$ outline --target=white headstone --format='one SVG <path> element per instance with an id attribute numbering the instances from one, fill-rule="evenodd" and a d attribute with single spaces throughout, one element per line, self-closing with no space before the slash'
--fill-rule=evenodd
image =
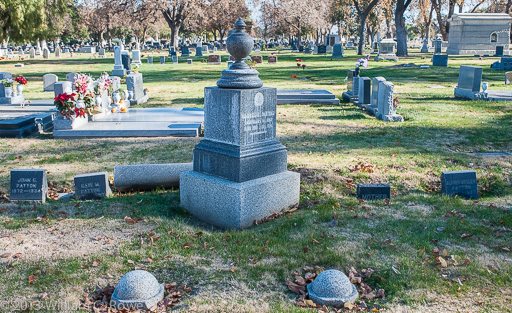
<path id="1" fill-rule="evenodd" d="M 35 54 L 36 56 L 35 51 L 35 50 L 32 46 L 29 51 L 30 59 L 35 59 Z"/>
<path id="2" fill-rule="evenodd" d="M 49 49 L 45 47 L 45 48 L 42 49 L 43 59 L 49 59 L 49 53 L 50 55 Z"/>
<path id="3" fill-rule="evenodd" d="M 57 75 L 53 74 L 47 74 L 43 76 L 43 91 L 54 91 L 54 86 L 57 81 L 58 83 L 58 79 Z"/>

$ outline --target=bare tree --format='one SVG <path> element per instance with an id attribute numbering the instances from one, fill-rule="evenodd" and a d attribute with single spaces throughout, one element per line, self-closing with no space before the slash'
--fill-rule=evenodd
<path id="1" fill-rule="evenodd" d="M 373 10 L 380 0 L 352 0 L 360 19 L 359 40 L 358 51 L 358 55 L 362 55 L 364 53 L 366 33 L 366 21 L 370 12 Z"/>

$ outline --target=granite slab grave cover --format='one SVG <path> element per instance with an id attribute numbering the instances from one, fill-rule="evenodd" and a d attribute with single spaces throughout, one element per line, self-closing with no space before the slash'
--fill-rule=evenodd
<path id="1" fill-rule="evenodd" d="M 0 138 L 24 138 L 41 131 L 48 132 L 53 130 L 53 120 L 55 119 L 57 112 L 48 112 L 48 109 L 39 111 L 34 109 L 31 105 L 31 112 L 22 111 L 23 109 L 17 112 L 5 112 L 0 113 Z"/>
<path id="2" fill-rule="evenodd" d="M 164 286 L 158 283 L 157 279 L 149 272 L 142 270 L 134 270 L 124 275 L 116 286 L 111 298 L 110 306 L 118 310 L 125 309 L 148 310 L 159 303 L 164 297 Z"/>
<path id="3" fill-rule="evenodd" d="M 354 103 L 360 107 L 365 107 L 370 104 L 371 100 L 371 79 L 368 77 L 360 77 L 359 79 L 358 98 L 358 102 Z"/>
<path id="4" fill-rule="evenodd" d="M 277 104 L 315 104 L 319 103 L 321 104 L 338 105 L 340 101 L 335 95 L 331 93 L 326 90 L 314 89 L 277 89 Z"/>
<path id="5" fill-rule="evenodd" d="M 477 199 L 479 198 L 476 172 L 472 170 L 463 170 L 461 171 L 452 171 L 442 172 L 441 179 L 441 194 L 452 196 L 456 196 L 460 197 L 464 199 Z"/>
<path id="6" fill-rule="evenodd" d="M 351 283 L 348 277 L 342 272 L 338 270 L 325 270 L 318 275 L 313 282 L 307 285 L 308 294 L 310 299 L 317 304 L 321 305 L 336 306 L 344 305 L 345 302 L 349 302 L 354 303 L 358 297 L 358 293 L 355 285 Z"/>
<path id="7" fill-rule="evenodd" d="M 357 197 L 364 200 L 371 200 L 390 199 L 391 193 L 391 189 L 389 184 L 357 184 Z"/>
<path id="8" fill-rule="evenodd" d="M 41 201 L 43 204 L 46 200 L 48 189 L 46 170 L 42 169 L 13 169 L 10 173 L 11 178 L 10 181 L 10 200 L 27 201 Z"/>
<path id="9" fill-rule="evenodd" d="M 163 188 L 166 189 L 179 186 L 180 174 L 183 172 L 193 170 L 193 163 L 175 163 L 173 164 L 150 164 L 128 165 L 119 165 L 114 167 L 114 187 L 121 192 L 136 190 L 151 190 L 159 188 Z"/>
<path id="10" fill-rule="evenodd" d="M 108 172 L 99 172 L 97 173 L 93 173 L 77 175 L 74 177 L 75 193 L 75 197 L 79 200 L 88 200 L 101 199 L 109 196 L 112 194 L 109 183 L 108 176 Z"/>
<path id="11" fill-rule="evenodd" d="M 222 77 L 217 83 L 218 87 L 205 87 L 205 126 L 204 139 L 194 148 L 193 171 L 183 172 L 180 177 L 180 196 L 181 204 L 186 210 L 200 219 L 219 227 L 234 229 L 239 229 L 251 226 L 254 221 L 284 209 L 298 202 L 300 187 L 300 174 L 287 171 L 287 150 L 276 138 L 276 88 L 261 88 L 262 84 L 257 71 L 248 67 L 244 60 L 251 52 L 254 46 L 254 40 L 244 32 L 245 24 L 240 17 L 235 24 L 235 31 L 231 32 L 226 42 L 228 51 L 237 60 L 230 68 L 222 71 Z"/>
<path id="12" fill-rule="evenodd" d="M 54 87 L 56 82 L 58 82 L 58 78 L 57 75 L 53 74 L 47 74 L 43 75 L 43 91 L 54 91 Z"/>

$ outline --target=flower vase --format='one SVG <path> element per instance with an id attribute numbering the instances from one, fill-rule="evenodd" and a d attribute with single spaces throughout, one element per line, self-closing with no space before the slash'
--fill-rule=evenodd
<path id="1" fill-rule="evenodd" d="M 486 82 L 482 82 L 482 89 L 484 93 L 485 93 L 488 88 L 488 83 Z"/>
<path id="2" fill-rule="evenodd" d="M 23 91 L 24 87 L 22 84 L 18 84 L 17 86 L 17 90 L 18 96 L 22 96 L 23 95 Z"/>
<path id="3" fill-rule="evenodd" d="M 121 96 L 119 92 L 115 92 L 113 95 L 113 104 L 114 106 L 118 105 L 120 100 L 121 100 Z"/>
<path id="4" fill-rule="evenodd" d="M 13 96 L 13 87 L 4 87 L 5 94 L 6 95 L 4 96 L 9 98 Z"/>

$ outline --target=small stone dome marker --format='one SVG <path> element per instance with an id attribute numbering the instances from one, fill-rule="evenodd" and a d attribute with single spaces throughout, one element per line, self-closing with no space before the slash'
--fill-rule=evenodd
<path id="1" fill-rule="evenodd" d="M 129 272 L 122 277 L 115 289 L 111 299 L 110 305 L 118 310 L 124 308 L 133 308 L 141 310 L 146 310 L 151 308 L 164 298 L 164 288 L 151 273 L 141 270 L 135 270 Z"/>
<path id="2" fill-rule="evenodd" d="M 319 274 L 313 282 L 313 283 L 307 285 L 308 294 L 310 299 L 314 302 L 321 305 L 330 305 L 334 306 L 338 305 L 342 305 L 346 302 L 353 302 L 358 298 L 358 293 L 355 287 L 344 273 L 338 270 L 326 270 Z"/>

